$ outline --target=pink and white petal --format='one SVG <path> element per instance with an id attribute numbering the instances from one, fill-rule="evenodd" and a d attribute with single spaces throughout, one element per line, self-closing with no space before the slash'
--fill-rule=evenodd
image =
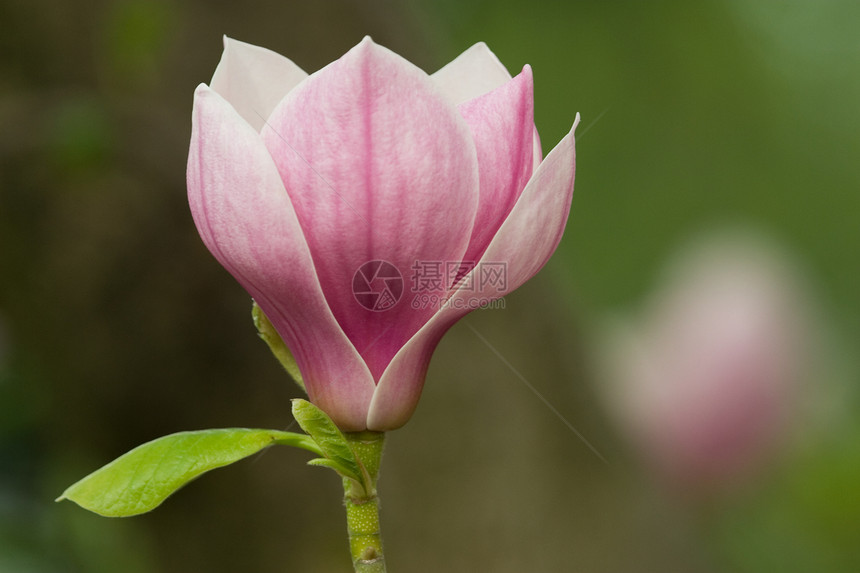
<path id="1" fill-rule="evenodd" d="M 369 409 L 367 425 L 369 429 L 383 431 L 400 427 L 408 420 L 417 404 L 432 354 L 441 337 L 458 320 L 481 305 L 501 297 L 517 288 L 536 273 L 547 261 L 558 245 L 568 217 L 573 190 L 575 171 L 575 145 L 574 132 L 580 118 L 577 113 L 573 128 L 540 165 L 514 208 L 487 249 L 477 268 L 463 280 L 445 305 L 396 355 L 378 383 Z M 479 274 L 490 265 L 504 264 L 504 284 L 493 283 Z"/>
<path id="2" fill-rule="evenodd" d="M 560 242 L 568 218 L 574 187 L 576 161 L 575 144 L 575 131 L 581 118 L 577 113 L 571 129 L 539 166 L 526 186 L 519 200 L 489 245 L 478 265 L 506 264 L 504 286 L 488 284 L 480 280 L 480 267 L 472 271 L 480 288 L 469 289 L 466 281 L 450 298 L 459 300 L 475 302 L 479 300 L 486 302 L 497 299 L 516 289 L 533 276 L 545 265 Z"/>
<path id="3" fill-rule="evenodd" d="M 539 134 L 537 129 L 535 125 L 534 132 L 534 158 L 533 171 L 537 169 L 538 165 L 543 161 L 542 147 Z"/>
<path id="4" fill-rule="evenodd" d="M 469 311 L 458 313 L 444 313 L 440 311 L 402 347 L 392 360 L 379 381 L 371 401 L 366 424 L 370 431 L 387 431 L 396 429 L 404 425 L 412 416 L 419 401 L 432 355 L 441 338 L 453 324 Z"/>
<path id="5" fill-rule="evenodd" d="M 406 295 L 415 261 L 459 261 L 467 246 L 478 202 L 478 173 L 476 153 L 469 129 L 455 107 L 440 93 L 426 74 L 406 60 L 366 38 L 339 60 L 316 73 L 290 93 L 272 114 L 261 135 L 276 163 L 304 231 L 326 299 L 338 321 L 377 379 L 402 345 L 433 315 L 433 308 L 412 308 Z M 399 270 L 402 280 L 393 305 L 367 309 L 356 296 L 354 283 L 361 268 L 370 261 L 386 261 Z M 374 282 L 364 287 L 381 291 L 384 284 L 396 291 L 396 277 Z M 442 295 L 450 285 L 441 283 L 434 292 Z"/>
<path id="6" fill-rule="evenodd" d="M 295 356 L 311 400 L 329 414 L 343 430 L 365 430 L 367 408 L 374 389 L 374 382 L 366 366 L 336 321 L 325 301 L 302 230 L 276 168 L 259 136 L 222 97 L 204 84 L 196 89 L 187 175 L 189 202 L 195 223 L 205 244 L 220 263 L 234 276 L 259 304 Z"/>
<path id="7" fill-rule="evenodd" d="M 430 76 L 448 97 L 458 105 L 487 93 L 503 85 L 511 79 L 511 75 L 497 57 L 484 42 L 479 42 L 468 49 L 454 60 Z M 543 155 L 539 135 L 535 127 L 535 152 L 534 169 L 541 162 Z"/>
<path id="8" fill-rule="evenodd" d="M 431 76 L 446 96 L 455 104 L 459 104 L 491 91 L 501 86 L 511 79 L 511 75 L 500 61 L 484 42 L 479 42 L 472 46 Z"/>
<path id="9" fill-rule="evenodd" d="M 477 151 L 480 179 L 480 199 L 471 238 L 464 259 L 468 264 L 477 262 L 516 203 L 532 174 L 534 165 L 535 129 L 533 115 L 533 84 L 531 68 L 527 65 L 520 74 L 502 86 L 484 95 L 468 101 L 457 107 L 470 127 Z"/>
<path id="10" fill-rule="evenodd" d="M 257 132 L 261 130 L 271 112 L 284 96 L 309 75 L 290 60 L 271 50 L 229 38 L 225 36 L 222 56 L 213 76 L 210 87 L 230 103 L 238 112 Z"/>

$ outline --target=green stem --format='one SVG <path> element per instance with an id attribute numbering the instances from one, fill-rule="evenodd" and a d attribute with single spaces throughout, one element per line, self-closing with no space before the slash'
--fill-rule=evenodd
<path id="1" fill-rule="evenodd" d="M 386 573 L 379 517 L 379 502 L 376 489 L 384 443 L 384 432 L 368 432 L 344 433 L 346 438 L 366 472 L 366 483 L 362 484 L 348 478 L 343 479 L 347 525 L 351 555 L 356 573 Z"/>

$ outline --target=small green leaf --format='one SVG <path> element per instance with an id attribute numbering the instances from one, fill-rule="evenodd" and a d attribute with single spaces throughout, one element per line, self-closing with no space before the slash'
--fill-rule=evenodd
<path id="1" fill-rule="evenodd" d="M 336 462 L 330 459 L 324 458 L 316 458 L 307 462 L 308 465 L 322 467 L 327 467 L 333 470 L 342 475 L 346 472 L 350 472 L 349 468 L 345 468 Z"/>
<path id="2" fill-rule="evenodd" d="M 324 465 L 332 468 L 345 477 L 355 480 L 361 484 L 365 483 L 364 472 L 355 454 L 344 436 L 327 414 L 311 403 L 302 399 L 293 399 L 292 404 L 292 413 L 302 429 L 310 435 L 318 445 L 325 457 L 333 463 L 320 463 L 315 460 L 313 465 Z"/>
<path id="3" fill-rule="evenodd" d="M 255 326 L 261 339 L 267 344 L 271 351 L 287 372 L 302 390 L 306 392 L 304 382 L 294 357 L 272 324 L 257 303 L 254 300 L 252 308 L 252 317 Z"/>
<path id="4" fill-rule="evenodd" d="M 322 455 L 326 455 L 308 435 L 273 430 L 230 428 L 176 433 L 152 441 L 137 447 L 69 487 L 56 501 L 68 499 L 89 510 L 107 517 L 122 517 L 135 515 L 151 511 L 182 486 L 206 472 L 238 461 L 274 444 L 295 446 Z"/>

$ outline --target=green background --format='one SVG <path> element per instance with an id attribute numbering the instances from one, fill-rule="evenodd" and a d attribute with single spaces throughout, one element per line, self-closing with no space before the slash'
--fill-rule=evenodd
<path id="1" fill-rule="evenodd" d="M 329 472 L 303 467 L 306 453 L 280 449 L 203 477 L 153 513 L 129 520 L 108 520 L 51 500 L 74 480 L 142 442 L 174 431 L 233 426 L 288 428 L 291 398 L 299 395 L 253 332 L 247 295 L 206 251 L 196 234 L 184 194 L 192 90 L 210 79 L 220 56 L 222 34 L 277 50 L 310 72 L 337 58 L 366 35 L 432 72 L 477 41 L 485 41 L 514 74 L 527 62 L 534 68 L 536 120 L 546 153 L 581 112 L 576 188 L 570 222 L 558 252 L 539 276 L 505 300 L 505 309 L 473 313 L 450 331 L 436 353 L 422 401 L 412 422 L 390 436 L 381 483 L 383 527 L 392 571 L 848 571 L 860 568 L 860 436 L 856 350 L 860 345 L 860 169 L 860 5 L 850 0 L 657 2 L 266 1 L 0 1 L 0 573 L 62 572 L 347 571 L 349 566 L 338 480 Z M 796 420 L 799 443 L 751 489 L 705 501 L 681 497 L 653 478 L 605 411 L 594 356 L 604 322 L 634 309 L 644 300 L 668 257 L 704 232 L 738 226 L 760 232 L 782 247 L 804 272 L 827 335 L 827 365 L 809 387 L 826 412 Z M 495 349 L 608 460 L 604 464 L 489 347 Z"/>

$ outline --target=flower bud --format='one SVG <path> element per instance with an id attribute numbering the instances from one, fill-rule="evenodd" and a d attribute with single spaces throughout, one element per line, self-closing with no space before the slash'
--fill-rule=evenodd
<path id="1" fill-rule="evenodd" d="M 799 385 L 808 369 L 810 338 L 806 311 L 795 274 L 771 252 L 759 244 L 736 240 L 715 242 L 692 250 L 675 265 L 662 287 L 655 294 L 640 322 L 629 330 L 613 355 L 615 362 L 610 402 L 625 433 L 662 475 L 674 483 L 695 488 L 722 488 L 749 476 L 777 452 L 789 429 Z"/>

